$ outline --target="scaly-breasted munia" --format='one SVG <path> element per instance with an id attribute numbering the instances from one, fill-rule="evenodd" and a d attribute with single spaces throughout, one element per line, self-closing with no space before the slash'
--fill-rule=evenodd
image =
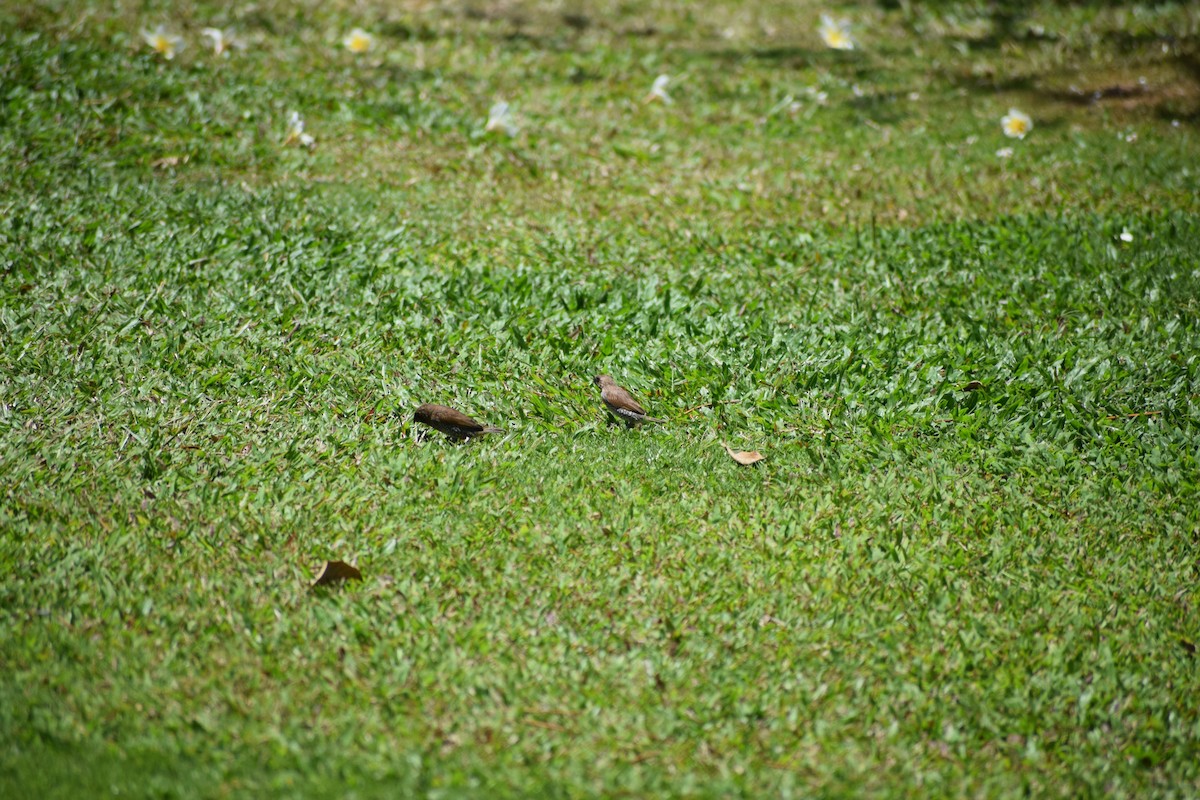
<path id="1" fill-rule="evenodd" d="M 601 398 L 611 414 L 631 428 L 644 421 L 661 423 L 666 421 L 647 416 L 645 409 L 633 399 L 629 392 L 614 382 L 611 376 L 605 375 L 599 375 L 594 378 L 594 382 L 601 390 Z"/>
<path id="2" fill-rule="evenodd" d="M 461 440 L 488 433 L 503 433 L 503 429 L 492 426 L 486 426 L 466 415 L 450 407 L 436 404 L 423 404 L 414 411 L 414 420 L 437 430 L 451 438 Z"/>

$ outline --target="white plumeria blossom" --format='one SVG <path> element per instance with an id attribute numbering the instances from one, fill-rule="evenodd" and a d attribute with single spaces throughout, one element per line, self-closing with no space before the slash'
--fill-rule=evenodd
<path id="1" fill-rule="evenodd" d="M 515 136 L 518 131 L 513 119 L 509 104 L 501 101 L 496 103 L 490 108 L 485 128 L 485 132 L 499 132 L 511 137 Z"/>
<path id="2" fill-rule="evenodd" d="M 226 35 L 221 29 L 209 27 L 201 31 L 202 36 L 210 39 L 214 55 L 227 57 L 231 48 L 234 44 L 232 38 Z"/>
<path id="3" fill-rule="evenodd" d="M 167 33 L 164 25 L 158 25 L 154 31 L 142 31 L 141 35 L 146 44 L 162 57 L 168 60 L 173 59 L 177 51 L 183 48 L 181 36 Z"/>
<path id="4" fill-rule="evenodd" d="M 1015 108 L 1011 108 L 1008 113 L 1001 120 L 1003 131 L 1007 137 L 1023 139 L 1033 129 L 1033 121 L 1027 114 Z"/>
<path id="5" fill-rule="evenodd" d="M 1123 242 L 1129 243 L 1133 241 L 1134 236 L 1126 226 L 1119 235 L 1118 238 Z"/>
<path id="6" fill-rule="evenodd" d="M 672 104 L 672 99 L 667 91 L 670 81 L 670 76 L 661 73 L 654 81 L 651 89 L 644 100 L 647 102 L 661 102 L 665 104 Z"/>
<path id="7" fill-rule="evenodd" d="M 305 132 L 305 123 L 299 112 L 293 110 L 289 112 L 287 133 L 284 142 L 285 145 L 297 144 L 303 147 L 311 149 L 315 144 L 315 139 L 312 135 Z"/>
<path id="8" fill-rule="evenodd" d="M 351 52 L 357 54 L 364 54 L 373 49 L 375 41 L 373 36 L 360 28 L 354 28 L 344 37 L 343 42 L 344 47 Z"/>
<path id="9" fill-rule="evenodd" d="M 832 49 L 846 51 L 853 50 L 855 46 L 850 30 L 849 22 L 845 19 L 837 20 L 826 14 L 822 14 L 820 18 L 819 34 L 826 46 Z"/>

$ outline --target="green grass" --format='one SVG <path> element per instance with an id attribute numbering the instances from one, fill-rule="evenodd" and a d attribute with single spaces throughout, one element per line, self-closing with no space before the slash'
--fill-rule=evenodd
<path id="1" fill-rule="evenodd" d="M 1200 615 L 1200 279 L 1198 13 L 1188 5 L 1043 4 L 1005 20 L 969 4 L 831 9 L 855 21 L 860 51 L 827 53 L 813 33 L 819 6 L 771 3 L 591 4 L 568 26 L 556 5 L 150 5 L 138 16 L 84 3 L 4 4 L 0 6 L 0 668 L 0 797 L 399 797 L 1200 796 Z M 509 432 L 461 446 L 416 434 L 410 412 L 420 402 L 446 402 Z M 607 426 L 590 376 L 609 371 L 669 424 L 630 431 Z M 169 63 L 145 53 L 136 32 L 163 21 L 188 34 L 190 47 Z M 199 48 L 198 30 L 231 24 L 251 46 L 220 62 Z M 511 141 L 482 134 L 487 107 L 500 96 L 516 107 L 523 130 Z M 355 562 L 364 581 L 312 592 L 308 584 L 328 557 Z M 338 49 L 341 33 L 357 24 L 374 31 L 381 47 L 362 60 Z M 1028 140 L 1005 140 L 998 119 L 1013 105 L 1035 117 Z M 293 108 L 318 140 L 313 152 L 281 144 Z M 660 71 L 676 76 L 670 107 L 640 102 Z M 720 443 L 767 454 L 755 468 L 734 465 Z"/>

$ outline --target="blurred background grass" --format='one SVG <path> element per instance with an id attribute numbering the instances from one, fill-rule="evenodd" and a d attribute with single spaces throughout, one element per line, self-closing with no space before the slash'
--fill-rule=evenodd
<path id="1" fill-rule="evenodd" d="M 1190 796 L 1198 793 L 1195 652 L 1200 231 L 1196 216 L 1197 12 L 1193 4 L 423 3 L 93 4 L 0 2 L 0 470 L 6 477 L 0 509 L 0 792 L 4 796 L 606 796 L 1021 795 Z M 445 401 L 512 432 L 465 448 L 412 436 L 412 407 Z M 671 424 L 635 432 L 607 430 L 590 376 L 608 370 Z M 329 593 L 310 594 L 306 581 L 332 556 L 356 562 L 367 580 Z M 815 33 L 821 11 L 850 20 L 858 49 L 834 53 Z M 188 44 L 171 62 L 152 54 L 139 34 L 162 23 Z M 512 139 L 484 134 L 489 106 L 509 101 L 521 130 Z M 203 50 L 200 28 L 225 27 L 244 44 L 225 59 Z M 999 119 L 1015 105 L 1035 120 L 1025 141 L 1004 138 Z M 303 115 L 314 149 L 285 145 L 289 111 Z M 356 58 L 340 42 L 353 26 L 374 34 L 377 47 Z M 719 441 L 767 453 L 753 470 L 732 464 Z M 642 102 L 656 75 L 670 74 L 671 106 Z"/>

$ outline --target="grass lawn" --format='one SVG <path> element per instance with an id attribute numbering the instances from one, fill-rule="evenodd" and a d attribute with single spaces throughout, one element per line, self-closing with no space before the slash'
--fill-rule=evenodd
<path id="1" fill-rule="evenodd" d="M 675 2 L 33 3 L 0 0 L 0 790 L 2 797 L 1159 797 L 1200 797 L 1200 14 L 1194 4 Z M 508 432 L 461 444 L 415 430 L 411 410 L 425 402 L 448 404 Z M 591 376 L 609 372 L 666 425 L 608 426 Z M 850 21 L 855 50 L 830 50 L 816 33 L 821 11 Z M 311 589 L 325 559 L 355 563 L 364 580 Z M 141 38 L 160 23 L 187 45 L 167 60 Z M 218 57 L 200 35 L 206 26 L 232 30 L 240 46 Z M 1006 138 L 1000 120 L 1013 107 L 1034 120 L 1025 139 Z M 515 135 L 485 129 L 489 107 L 508 101 Z M 368 53 L 351 54 L 341 40 L 355 26 L 375 37 Z M 733 463 L 722 444 L 767 456 L 751 468 Z M 644 101 L 660 73 L 672 102 Z M 312 146 L 287 133 L 294 110 Z"/>

